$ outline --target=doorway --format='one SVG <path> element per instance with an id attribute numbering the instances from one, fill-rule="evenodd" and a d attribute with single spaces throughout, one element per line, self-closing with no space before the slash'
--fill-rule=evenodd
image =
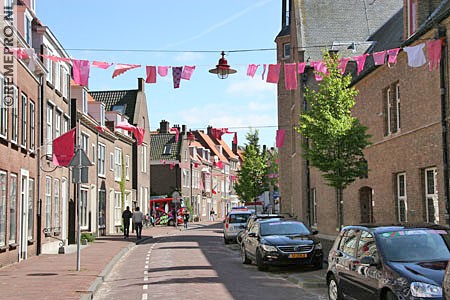
<path id="1" fill-rule="evenodd" d="M 28 197 L 29 189 L 29 170 L 21 169 L 20 194 L 20 204 L 19 211 L 20 221 L 20 225 L 19 233 L 20 231 L 19 254 L 19 261 L 27 259 L 28 237 L 29 203 L 29 195 Z"/>
<path id="2" fill-rule="evenodd" d="M 373 213 L 372 192 L 372 188 L 365 186 L 366 187 L 362 187 L 359 191 L 360 207 L 361 223 L 372 223 L 374 222 Z"/>

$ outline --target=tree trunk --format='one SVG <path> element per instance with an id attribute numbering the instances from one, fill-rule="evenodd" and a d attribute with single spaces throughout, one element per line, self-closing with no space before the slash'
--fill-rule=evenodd
<path id="1" fill-rule="evenodd" d="M 339 230 L 342 228 L 343 224 L 343 189 L 341 188 L 337 188 L 335 189 L 336 193 L 336 200 L 337 218 L 337 229 Z"/>

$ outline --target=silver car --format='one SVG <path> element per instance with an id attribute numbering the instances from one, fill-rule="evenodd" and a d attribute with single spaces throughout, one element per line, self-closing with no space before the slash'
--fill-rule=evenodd
<path id="1" fill-rule="evenodd" d="M 224 235 L 224 240 L 225 244 L 236 241 L 236 237 L 240 231 L 244 230 L 247 220 L 252 214 L 250 211 L 244 211 L 238 210 L 240 211 L 233 211 L 229 212 L 224 222 L 224 229 L 223 227 Z"/>

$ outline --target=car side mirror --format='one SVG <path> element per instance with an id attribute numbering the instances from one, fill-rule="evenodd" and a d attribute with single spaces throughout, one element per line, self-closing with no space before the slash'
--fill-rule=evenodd
<path id="1" fill-rule="evenodd" d="M 248 235 L 248 237 L 256 237 L 256 233 L 254 232 L 250 232 Z"/>
<path id="2" fill-rule="evenodd" d="M 374 257 L 370 256 L 366 256 L 362 258 L 361 259 L 360 261 L 361 265 L 373 266 L 376 266 L 377 264 L 377 263 Z"/>

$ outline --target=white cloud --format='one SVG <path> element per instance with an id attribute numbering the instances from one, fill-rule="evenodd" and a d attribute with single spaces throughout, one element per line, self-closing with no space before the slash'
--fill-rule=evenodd
<path id="1" fill-rule="evenodd" d="M 193 62 L 197 62 L 203 60 L 204 56 L 203 54 L 195 52 L 185 52 L 176 56 L 175 60 L 186 65 L 189 65 L 193 63 Z"/>
<path id="2" fill-rule="evenodd" d="M 274 84 L 268 83 L 258 78 L 247 78 L 246 80 L 242 80 L 231 83 L 229 87 L 227 88 L 226 92 L 232 94 L 250 96 L 260 98 L 272 98 L 276 99 L 277 86 Z"/>

